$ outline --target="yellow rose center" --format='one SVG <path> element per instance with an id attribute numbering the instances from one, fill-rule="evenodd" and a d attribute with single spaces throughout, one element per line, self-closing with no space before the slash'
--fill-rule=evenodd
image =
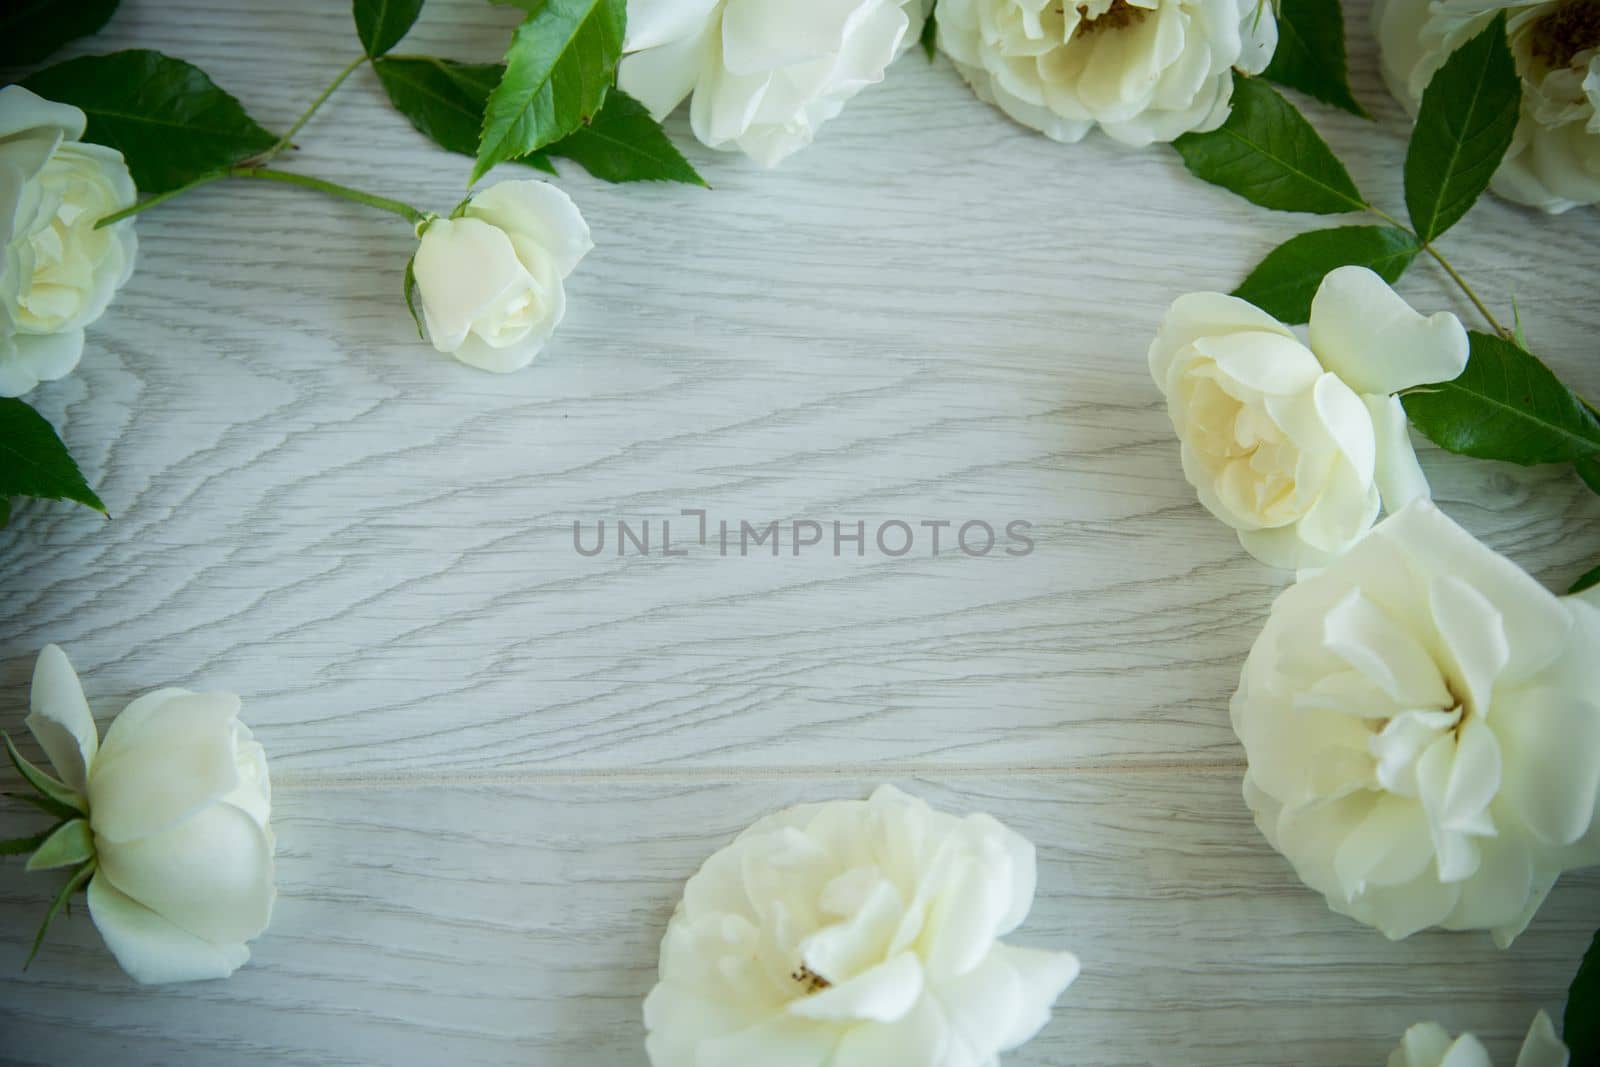
<path id="1" fill-rule="evenodd" d="M 1539 19 L 1533 27 L 1530 44 L 1532 55 L 1553 69 L 1571 66 L 1577 56 L 1600 47 L 1600 0 L 1567 0 Z"/>
<path id="2" fill-rule="evenodd" d="M 803 963 L 789 976 L 802 986 L 804 993 L 809 995 L 832 987 L 832 982 L 811 970 L 809 966 Z"/>
<path id="3" fill-rule="evenodd" d="M 1118 30 L 1142 22 L 1149 13 L 1148 9 L 1130 3 L 1126 0 L 1112 0 L 1110 6 L 1100 14 L 1092 16 L 1088 14 L 1090 5 L 1082 3 L 1076 5 L 1078 9 L 1085 17 L 1079 24 L 1076 31 L 1077 35 L 1086 35 L 1105 30 Z"/>

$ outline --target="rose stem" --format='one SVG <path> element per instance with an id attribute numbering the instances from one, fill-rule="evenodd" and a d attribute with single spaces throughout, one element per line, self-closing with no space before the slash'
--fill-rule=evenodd
<path id="1" fill-rule="evenodd" d="M 1428 242 L 1422 241 L 1412 229 L 1392 216 L 1373 206 L 1367 204 L 1367 211 L 1394 227 L 1405 232 L 1418 241 L 1419 246 L 1431 256 L 1446 272 L 1467 297 L 1496 333 L 1504 339 L 1512 336 L 1497 319 L 1468 283 L 1445 257 Z"/>
<path id="2" fill-rule="evenodd" d="M 101 228 L 148 209 L 201 185 L 225 178 L 253 179 L 280 182 L 312 189 L 395 214 L 413 223 L 425 221 L 430 215 L 398 200 L 376 195 L 323 179 L 263 167 L 235 166 L 200 178 L 183 186 L 155 195 L 101 219 L 96 224 L 96 228 Z"/>
<path id="3" fill-rule="evenodd" d="M 251 162 L 258 165 L 267 163 L 289 146 L 293 138 L 350 74 L 368 60 L 364 54 L 357 57 L 340 70 L 328 85 L 273 146 Z"/>

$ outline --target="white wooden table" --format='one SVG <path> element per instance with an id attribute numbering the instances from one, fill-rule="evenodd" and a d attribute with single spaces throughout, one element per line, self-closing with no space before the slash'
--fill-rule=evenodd
<path id="1" fill-rule="evenodd" d="M 140 691 L 166 683 L 237 691 L 274 764 L 281 899 L 273 926 L 231 981 L 142 990 L 120 974 L 83 912 L 59 926 L 31 970 L 17 972 L 54 881 L 0 868 L 0 1059 L 25 1064 L 643 1064 L 640 1000 L 652 983 L 658 939 L 686 876 L 739 829 L 773 808 L 897 783 L 950 810 L 989 810 L 1039 845 L 1040 897 L 1019 941 L 1078 951 L 1085 973 L 1015 1064 L 1376 1065 L 1415 1020 L 1476 1029 L 1505 1061 L 1537 1007 L 1555 1012 L 1600 912 L 1600 875 L 1569 875 L 1510 952 L 1479 935 L 1428 933 L 1397 944 L 1328 911 L 1260 838 L 1238 794 L 1243 761 L 1225 713 L 1240 663 L 1285 577 L 1251 561 L 1194 500 L 1143 354 L 1164 306 L 1181 291 L 1230 288 L 1267 249 L 1316 220 L 1265 212 L 1188 176 L 1172 151 L 1049 143 L 976 101 L 947 65 L 910 55 L 777 172 L 702 148 L 671 126 L 713 188 L 602 185 L 570 166 L 563 180 L 592 223 L 597 247 L 569 283 L 569 320 L 533 369 L 505 378 L 466 369 L 418 342 L 399 296 L 411 234 L 392 218 L 282 187 L 214 186 L 141 218 L 139 270 L 91 339 L 80 371 L 31 397 L 61 429 L 116 518 L 62 505 L 24 504 L 0 537 L 0 726 L 20 730 L 33 655 L 51 640 L 69 649 L 102 722 Z M 343 3 L 128 0 L 105 32 L 78 50 L 155 47 L 199 63 L 268 125 L 285 126 L 357 47 Z M 1537 348 L 1576 386 L 1600 395 L 1594 270 L 1600 214 L 1542 217 L 1486 201 L 1446 240 L 1456 263 L 1504 308 L 1514 290 Z M 848 555 L 660 557 L 576 554 L 572 524 L 670 518 L 680 541 L 696 508 L 729 522 L 937 520 L 1033 523 L 1031 556 Z M 1567 473 L 1460 460 L 1428 449 L 1422 460 L 1449 514 L 1556 587 L 1600 558 L 1600 502 Z M 293 167 L 441 209 L 459 199 L 469 163 L 425 144 L 361 71 L 303 132 Z M 1381 88 L 1363 9 L 1351 12 L 1354 82 L 1376 126 L 1311 105 L 1308 112 L 1380 204 L 1399 206 L 1404 124 Z M 404 49 L 482 60 L 496 56 L 515 13 L 471 0 L 432 0 Z M 1422 263 L 1401 287 L 1420 307 L 1471 311 Z M 0 831 L 33 824 L 8 808 Z"/>

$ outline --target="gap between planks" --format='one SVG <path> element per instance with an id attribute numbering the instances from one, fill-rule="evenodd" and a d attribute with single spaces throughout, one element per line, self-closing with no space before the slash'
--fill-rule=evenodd
<path id="1" fill-rule="evenodd" d="M 894 765 L 869 764 L 759 768 L 693 768 L 689 769 L 601 768 L 560 771 L 535 770 L 484 772 L 429 770 L 394 772 L 339 772 L 289 771 L 272 774 L 273 792 L 376 789 L 400 786 L 437 788 L 566 784 L 606 784 L 738 783 L 777 780 L 925 779 L 945 780 L 1179 773 L 1210 777 L 1243 775 L 1248 765 L 1242 760 L 1210 761 L 1101 761 L 1074 764 L 1013 766 L 912 764 Z"/>

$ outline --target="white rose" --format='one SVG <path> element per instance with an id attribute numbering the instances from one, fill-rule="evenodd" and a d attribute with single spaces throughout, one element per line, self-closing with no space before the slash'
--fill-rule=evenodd
<path id="1" fill-rule="evenodd" d="M 1372 19 L 1380 44 L 1381 68 L 1391 93 L 1414 115 L 1427 85 L 1452 52 L 1485 28 L 1494 15 L 1506 11 L 1509 42 L 1523 86 L 1522 114 L 1512 145 L 1490 185 L 1504 198 L 1554 213 L 1600 202 L 1600 5 L 1593 0 L 1559 0 L 1520 4 L 1478 0 L 1432 3 L 1428 0 L 1375 0 Z"/>
<path id="2" fill-rule="evenodd" d="M 1136 146 L 1170 141 L 1187 132 L 1215 129 L 1227 119 L 1231 97 L 1233 68 L 1255 75 L 1266 68 L 1278 43 L 1274 9 L 1269 0 L 1092 0 L 1071 4 L 1030 0 L 941 0 L 937 10 L 939 43 L 980 98 L 996 105 L 1012 118 L 1059 141 L 1076 142 L 1097 125 L 1117 141 Z"/>
<path id="3" fill-rule="evenodd" d="M 124 971 L 143 984 L 226 977 L 249 959 L 246 943 L 267 928 L 275 898 L 269 780 L 264 751 L 237 717 L 240 703 L 236 696 L 164 688 L 134 700 L 111 724 L 101 744 L 79 681 L 64 653 L 53 644 L 41 651 L 34 673 L 28 727 L 47 754 L 62 783 L 84 799 L 93 836 L 95 872 L 88 886 L 89 914 Z"/>
<path id="4" fill-rule="evenodd" d="M 1469 342 L 1460 321 L 1446 312 L 1423 319 L 1369 269 L 1345 266 L 1327 275 L 1314 298 L 1306 344 L 1288 327 L 1241 299 L 1214 293 L 1188 294 L 1172 304 L 1149 352 L 1151 374 L 1167 398 L 1169 416 L 1181 441 L 1183 470 L 1207 510 L 1237 531 L 1243 548 L 1265 563 L 1286 568 L 1321 566 L 1339 554 L 1371 526 L 1382 504 L 1392 511 L 1429 492 L 1411 445 L 1399 389 L 1455 379 L 1465 367 Z"/>
<path id="5" fill-rule="evenodd" d="M 692 93 L 691 126 L 697 139 L 715 149 L 738 149 L 768 167 L 811 143 L 819 126 L 838 115 L 847 101 L 862 89 L 881 80 L 889 63 L 919 35 L 931 0 L 648 0 L 629 0 L 625 56 L 619 68 L 618 86 L 644 103 L 659 121 Z"/>
<path id="6" fill-rule="evenodd" d="M 1502 948 L 1524 929 L 1562 870 L 1600 862 L 1600 833 L 1592 832 L 1600 775 L 1600 609 L 1580 597 L 1557 598 L 1509 561 L 1478 542 L 1424 499 L 1381 523 L 1330 568 L 1291 587 L 1279 597 L 1245 664 L 1230 716 L 1249 759 L 1244 794 L 1262 832 L 1330 906 L 1397 939 L 1436 924 L 1451 929 L 1489 929 Z"/>
<path id="7" fill-rule="evenodd" d="M 1052 1003 L 1079 972 L 1074 955 L 1014 948 L 996 940 L 1019 927 L 1031 905 L 1035 884 L 1035 852 L 1027 841 L 984 814 L 959 818 L 934 812 L 923 802 L 885 785 L 867 800 L 802 805 L 762 819 L 709 859 L 690 880 L 661 945 L 660 981 L 644 1003 L 648 1055 L 655 1067 L 704 1067 L 784 1063 L 788 1067 L 992 1067 L 997 1054 L 1026 1042 L 1047 1022 Z"/>
<path id="8" fill-rule="evenodd" d="M 456 217 L 434 219 L 425 223 L 413 267 L 428 333 L 436 349 L 470 365 L 494 372 L 511 372 L 529 364 L 558 326 L 565 312 L 564 280 L 593 245 L 588 227 L 574 202 L 556 186 L 536 180 L 504 181 L 472 197 Z"/>
<path id="9" fill-rule="evenodd" d="M 136 245 L 131 217 L 99 231 L 93 228 L 98 219 L 135 203 L 137 193 L 121 154 L 114 149 L 79 141 L 87 123 L 81 109 L 45 100 L 18 84 L 0 89 L 0 307 L 0 397 L 23 396 L 41 381 L 59 379 L 77 366 L 83 347 L 85 328 L 99 318 L 133 269 Z"/>
<path id="10" fill-rule="evenodd" d="M 1452 1040 L 1448 1032 L 1436 1023 L 1428 1022 L 1412 1026 L 1387 1061 L 1387 1067 L 1492 1067 L 1492 1062 L 1485 1047 L 1472 1034 L 1464 1034 Z M 1531 1026 L 1516 1061 L 1516 1067 L 1567 1067 L 1570 1057 L 1568 1050 L 1558 1037 L 1548 1015 L 1540 1010 Z"/>

